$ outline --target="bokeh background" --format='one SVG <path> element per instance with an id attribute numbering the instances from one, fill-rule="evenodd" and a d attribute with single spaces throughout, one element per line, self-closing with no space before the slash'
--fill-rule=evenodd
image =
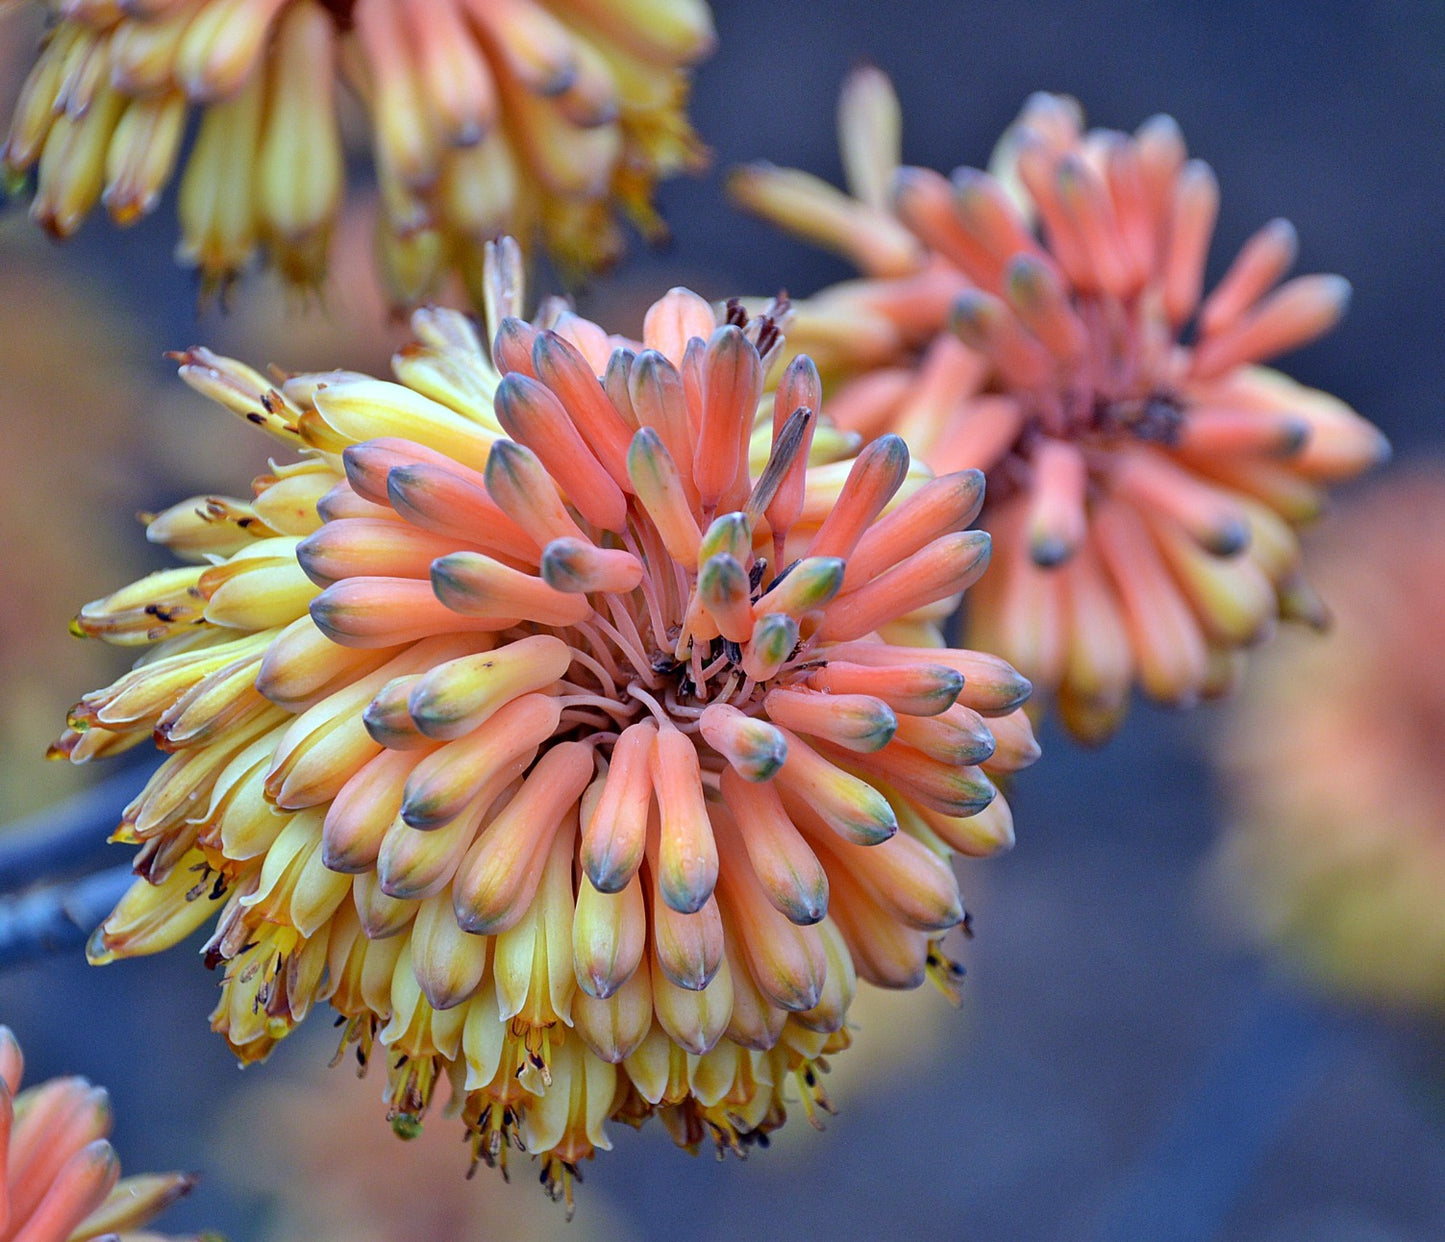
<path id="1" fill-rule="evenodd" d="M 188 950 L 92 971 L 74 953 L 0 974 L 0 1019 L 17 1029 L 35 1076 L 78 1071 L 111 1088 L 126 1168 L 201 1168 L 207 1179 L 165 1226 L 219 1229 L 231 1238 L 721 1238 L 916 1236 L 992 1240 L 1225 1238 L 1256 1242 L 1418 1242 L 1445 1237 L 1445 1047 L 1432 1020 L 1353 1008 L 1317 996 L 1243 944 L 1204 874 L 1230 800 L 1211 758 L 1232 722 L 1218 706 L 1186 716 L 1139 708 L 1104 752 L 1086 752 L 1046 728 L 1044 760 L 1016 786 L 1017 849 L 963 874 L 977 925 L 961 1013 L 931 992 L 869 1006 L 829 1085 L 840 1112 L 819 1137 L 797 1116 L 773 1147 L 742 1164 L 680 1154 L 661 1131 L 614 1131 L 615 1151 L 587 1169 L 577 1221 L 567 1227 L 519 1161 L 510 1189 L 487 1175 L 465 1184 L 463 1146 L 439 1117 L 420 1147 L 393 1142 L 380 1119 L 379 1083 L 324 1069 L 334 1045 L 320 1014 L 261 1067 L 240 1073 L 205 1021 L 216 983 Z M 832 114 L 841 76 L 863 58 L 893 74 L 905 111 L 904 158 L 942 169 L 981 162 L 1028 92 L 1043 88 L 1078 95 L 1095 123 L 1124 128 L 1167 110 L 1218 174 L 1224 194 L 1211 274 L 1270 216 L 1288 215 L 1301 232 L 1300 270 L 1341 271 L 1355 283 L 1355 302 L 1342 328 L 1285 364 L 1301 380 L 1337 393 L 1381 425 L 1406 463 L 1442 448 L 1445 104 L 1445 5 L 1384 0 L 1351 3 L 929 0 L 717 0 L 719 52 L 698 71 L 692 115 L 715 156 L 711 174 L 662 189 L 672 247 L 640 253 L 578 300 L 594 317 L 628 328 L 663 288 L 685 282 L 709 296 L 811 290 L 849 273 L 841 264 L 739 215 L 722 201 L 722 173 L 739 160 L 762 158 L 839 178 Z M 381 367 L 397 334 L 367 290 L 365 227 L 346 234 L 358 271 L 308 316 L 262 280 L 241 287 L 228 314 L 197 314 L 192 280 L 170 263 L 175 211 L 169 199 L 152 219 L 123 234 L 96 220 L 63 249 L 35 237 L 14 203 L 0 217 L 0 820 L 36 810 L 80 787 L 87 777 L 39 759 L 66 706 L 119 663 L 63 632 L 76 607 L 156 563 L 131 515 L 203 491 L 242 493 L 265 448 L 174 379 L 161 350 L 202 342 L 262 364 Z M 30 12 L 0 22 L 0 65 L 38 29 Z"/>

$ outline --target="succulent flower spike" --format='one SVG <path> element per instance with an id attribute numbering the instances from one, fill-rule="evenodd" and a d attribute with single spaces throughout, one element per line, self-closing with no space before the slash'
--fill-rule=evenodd
<path id="1" fill-rule="evenodd" d="M 1322 642 L 1281 641 L 1263 660 L 1260 674 L 1238 699 L 1220 739 L 1233 815 L 1214 859 L 1219 909 L 1250 939 L 1277 951 L 1280 958 L 1322 990 L 1354 1000 L 1437 1016 L 1445 1009 L 1445 921 L 1437 895 L 1445 878 L 1445 785 L 1435 762 L 1445 701 L 1445 668 L 1436 639 L 1445 610 L 1445 471 L 1438 460 L 1386 475 L 1328 515 L 1312 542 L 1320 583 L 1334 601 L 1332 630 Z"/>
<path id="2" fill-rule="evenodd" d="M 171 756 L 127 811 L 119 836 L 139 845 L 138 881 L 90 944 L 95 962 L 161 950 L 219 914 L 206 956 L 225 976 L 213 1023 L 244 1061 L 260 1060 L 320 1000 L 338 1009 L 363 1064 L 380 1050 L 394 1128 L 413 1134 L 441 1078 L 449 1078 L 478 1161 L 501 1164 L 513 1147 L 540 1158 L 549 1191 L 568 1196 L 578 1161 L 607 1144 L 604 1122 L 661 1115 L 679 1143 L 740 1149 L 783 1123 L 795 1084 L 814 1113 L 825 1056 L 848 1046 L 845 1018 L 859 979 L 888 988 L 954 982 L 940 938 L 965 918 L 950 854 L 987 855 L 1012 843 L 1011 816 L 987 776 L 1028 765 L 1038 754 L 1021 707 L 1030 685 L 997 657 L 945 647 L 934 623 L 984 571 L 988 536 L 968 531 L 983 491 L 977 471 L 930 481 L 895 437 L 854 456 L 834 433 L 812 435 L 818 394 L 810 362 L 795 361 L 781 390 L 812 401 L 769 425 L 756 419 L 765 372 L 782 343 L 776 322 L 673 290 L 650 310 L 641 342 L 621 340 L 568 313 L 529 325 L 516 318 L 517 249 L 495 247 L 488 277 L 500 312 L 491 355 L 461 315 L 419 311 L 394 384 L 340 373 L 293 376 L 272 386 L 243 365 L 195 349 L 179 356 L 184 379 L 304 454 L 258 482 L 256 500 L 154 519 L 212 562 L 154 576 L 82 610 L 77 629 L 118 642 L 154 644 L 134 671 L 78 704 L 55 752 L 79 762 L 155 732 Z"/>
<path id="3" fill-rule="evenodd" d="M 481 298 L 484 243 L 506 232 L 543 246 L 567 274 L 582 274 L 615 258 L 622 246 L 619 211 L 653 237 L 666 232 L 651 203 L 656 180 L 701 165 L 706 155 L 686 120 L 687 67 L 708 53 L 715 37 L 706 0 L 435 0 L 161 0 L 117 5 L 38 0 L 53 22 L 23 89 L 0 154 L 0 167 L 14 179 L 36 172 L 31 217 L 58 238 L 73 234 L 99 201 L 117 224 L 128 225 L 154 209 L 180 163 L 178 259 L 198 269 L 204 291 L 226 288 L 259 252 L 290 284 L 319 286 L 347 182 L 338 93 L 343 82 L 368 111 L 379 198 L 378 254 L 389 296 L 400 305 L 416 304 L 452 270 Z M 188 115 L 200 113 L 194 141 L 182 157 Z"/>
<path id="4" fill-rule="evenodd" d="M 1183 705 L 1227 690 L 1236 679 L 1244 650 L 1282 619 L 1321 624 L 1322 607 L 1303 579 L 1295 527 L 1320 511 L 1326 483 L 1357 473 L 1389 455 L 1385 437 L 1341 402 L 1258 364 L 1328 332 L 1344 311 L 1350 287 L 1337 276 L 1304 276 L 1279 284 L 1295 259 L 1295 235 L 1287 221 L 1272 221 L 1251 238 L 1217 287 L 1205 297 L 1201 279 L 1219 200 L 1212 171 L 1188 153 L 1172 119 L 1153 117 L 1133 135 L 1083 128 L 1079 105 L 1064 96 L 1034 95 L 1000 142 L 990 173 L 962 167 L 949 176 L 899 164 L 899 105 L 884 74 L 866 66 L 847 79 L 838 118 L 850 196 L 804 173 L 757 164 L 733 172 L 731 191 L 742 206 L 851 259 L 864 274 L 796 304 L 789 344 L 814 356 L 829 386 L 833 422 L 869 438 L 896 431 L 941 476 L 970 466 L 986 472 L 997 567 L 968 601 L 966 641 L 1005 656 L 1052 697 L 1067 728 L 1081 740 L 1102 741 L 1119 725 L 1135 684 L 1156 701 Z"/>
<path id="5" fill-rule="evenodd" d="M 20 1090 L 24 1059 L 18 1042 L 9 1027 L 0 1026 L 0 1185 L 0 1239 L 4 1242 L 78 1242 L 119 1238 L 121 1242 L 162 1241 L 159 1236 L 141 1228 L 193 1188 L 196 1177 L 180 1173 L 141 1175 L 120 1179 L 120 1162 L 108 1138 L 113 1122 L 107 1092 L 78 1077 L 56 1079 Z"/>

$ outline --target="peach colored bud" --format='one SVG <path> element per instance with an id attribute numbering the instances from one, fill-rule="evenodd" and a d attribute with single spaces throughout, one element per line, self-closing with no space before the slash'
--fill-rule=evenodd
<path id="1" fill-rule="evenodd" d="M 598 999 L 588 994 L 585 988 L 572 999 L 573 1028 L 590 1049 L 609 1064 L 619 1064 L 642 1044 L 654 1022 L 650 970 L 644 967 L 636 970 L 620 988 L 605 999 Z"/>
<path id="2" fill-rule="evenodd" d="M 322 858 L 327 867 L 338 872 L 355 873 L 364 871 L 375 865 L 384 836 L 400 812 L 404 786 L 414 768 L 428 752 L 420 750 L 397 751 L 383 750 L 360 768 L 342 787 L 327 809 L 322 832 Z"/>
<path id="3" fill-rule="evenodd" d="M 671 909 L 687 915 L 696 911 L 710 898 L 718 874 L 718 858 L 703 793 L 697 750 L 690 738 L 674 728 L 660 730 L 654 742 L 650 761 L 651 781 L 661 824 L 656 877 L 661 897 Z"/>
<path id="4" fill-rule="evenodd" d="M 864 755 L 850 754 L 820 739 L 820 750 L 829 757 L 852 770 L 864 772 L 896 788 L 914 801 L 949 815 L 964 816 L 975 814 L 988 804 L 997 793 L 996 788 L 980 768 L 939 761 L 896 741 L 881 751 Z"/>
<path id="5" fill-rule="evenodd" d="M 707 339 L 716 327 L 716 319 L 711 304 L 690 290 L 676 286 L 650 307 L 644 319 L 644 338 L 658 352 L 675 366 L 680 365 L 688 341 L 694 337 Z"/>
<path id="6" fill-rule="evenodd" d="M 661 438 L 650 428 L 645 426 L 634 435 L 627 459 L 629 477 L 639 500 L 656 526 L 670 555 L 686 566 L 696 566 L 701 532 L 688 500 L 681 474 Z"/>
<path id="7" fill-rule="evenodd" d="M 898 830 L 896 817 L 886 799 L 872 786 L 840 769 L 788 730 L 781 730 L 788 748 L 787 757 L 775 780 L 791 810 L 793 805 L 789 798 L 810 806 L 839 836 L 865 844 L 873 844 L 892 836 Z"/>
<path id="8" fill-rule="evenodd" d="M 431 586 L 437 597 L 446 607 L 463 616 L 481 620 L 527 617 L 541 624 L 565 626 L 583 620 L 593 609 L 585 597 L 556 590 L 539 578 L 512 568 L 480 553 L 458 551 L 436 559 L 431 565 Z M 517 621 L 507 620 L 490 628 L 505 629 Z"/>
<path id="9" fill-rule="evenodd" d="M 1057 162 L 1054 174 L 1059 201 L 1068 216 L 1090 264 L 1098 288 L 1116 297 L 1126 297 L 1137 291 L 1138 283 L 1136 272 L 1119 231 L 1113 206 L 1108 200 L 1108 190 L 1103 180 L 1086 159 L 1070 151 Z"/>
<path id="10" fill-rule="evenodd" d="M 1141 506 L 1162 511 L 1185 529 L 1203 548 L 1217 556 L 1232 556 L 1243 550 L 1248 544 L 1249 528 L 1238 506 L 1221 490 L 1190 475 L 1160 454 L 1141 449 L 1119 454 L 1114 467 L 1113 482 L 1118 495 Z"/>
<path id="11" fill-rule="evenodd" d="M 840 643 L 859 638 L 897 617 L 966 589 L 981 577 L 990 560 L 991 540 L 985 532 L 972 531 L 943 536 L 861 587 L 843 596 L 829 609 L 820 631 L 824 636 Z"/>
<path id="12" fill-rule="evenodd" d="M 536 756 L 536 746 L 526 748 L 487 772 L 478 792 L 450 819 L 436 828 L 414 828 L 400 815 L 390 824 L 383 838 L 376 865 L 381 889 L 388 896 L 415 902 L 434 896 L 451 882 L 487 811 L 501 796 L 515 789 L 516 781 Z"/>
<path id="13" fill-rule="evenodd" d="M 950 182 L 957 219 L 974 243 L 989 259 L 988 272 L 1001 271 L 1009 259 L 1019 255 L 1038 261 L 1045 261 L 1043 253 L 1007 194 L 996 178 L 975 169 L 959 168 L 951 175 Z"/>
<path id="14" fill-rule="evenodd" d="M 1164 701 L 1188 702 L 1196 696 L 1204 675 L 1207 655 L 1205 641 L 1195 618 L 1191 615 L 1138 516 L 1127 505 L 1118 502 L 1102 507 L 1095 517 L 1100 556 L 1119 593 L 1125 619 L 1139 664 L 1139 676 L 1151 694 Z"/>
<path id="15" fill-rule="evenodd" d="M 697 598 L 723 637 L 737 643 L 747 642 L 751 637 L 754 621 L 749 595 L 750 587 L 747 574 L 740 562 L 731 554 L 721 553 L 709 558 L 701 564 L 698 577 Z"/>
<path id="16" fill-rule="evenodd" d="M 1028 535 L 1031 559 L 1040 567 L 1049 568 L 1062 563 L 1074 555 L 1086 534 L 1085 494 L 1087 481 L 1087 469 L 1084 457 L 1075 445 L 1066 441 L 1043 438 L 1034 453 L 1034 476 L 1028 518 Z"/>
<path id="17" fill-rule="evenodd" d="M 288 710 L 299 711 L 357 676 L 363 676 L 385 662 L 392 653 L 385 648 L 365 650 L 342 646 L 330 641 L 308 616 L 292 622 L 268 648 L 256 678 L 257 689 L 269 699 Z"/>
<path id="18" fill-rule="evenodd" d="M 1340 276 L 1316 275 L 1295 278 L 1268 295 L 1230 326 L 1202 340 L 1192 362 L 1192 375 L 1202 379 L 1213 378 L 1244 363 L 1254 362 L 1294 349 L 1326 333 L 1338 323 L 1347 308 L 1351 291 L 1349 283 Z"/>
<path id="19" fill-rule="evenodd" d="M 463 861 L 454 888 L 454 906 L 458 923 L 467 931 L 480 935 L 497 935 L 513 925 L 523 916 L 536 890 L 550 847 L 566 809 L 576 803 L 593 772 L 592 751 L 583 745 L 566 743 L 548 748 L 515 797 L 493 818 Z"/>
<path id="20" fill-rule="evenodd" d="M 501 509 L 477 473 L 458 466 L 442 467 L 423 462 L 393 467 L 387 475 L 387 500 L 398 515 L 423 529 L 465 543 L 475 542 L 498 554 L 525 561 L 534 559 L 540 546 L 535 536 Z"/>
<path id="21" fill-rule="evenodd" d="M 763 373 L 757 351 L 747 343 L 740 329 L 726 324 L 712 332 L 702 358 L 702 418 L 693 455 L 692 472 L 705 512 L 715 508 L 719 499 L 733 490 L 741 470 L 746 489 L 746 442 L 752 426 L 750 418 L 739 418 L 739 411 L 755 411 L 762 391 Z"/>
<path id="22" fill-rule="evenodd" d="M 964 683 L 963 676 L 955 670 L 939 664 L 926 664 L 877 667 L 831 659 L 828 664 L 808 674 L 807 684 L 815 689 L 834 695 L 865 695 L 885 701 L 896 713 L 918 716 L 932 716 L 948 710 L 955 703 Z"/>
<path id="23" fill-rule="evenodd" d="M 12 1202 L 12 1215 L 25 1222 L 12 1236 L 18 1242 L 47 1242 L 51 1239 L 67 1237 L 101 1205 L 118 1180 L 120 1171 L 119 1160 L 109 1142 L 100 1138 L 70 1155 L 53 1178 L 39 1203 L 28 1213 L 21 1210 L 23 1189 Z"/>
<path id="24" fill-rule="evenodd" d="M 858 977 L 878 986 L 894 988 L 918 987 L 923 980 L 927 951 L 927 935 L 894 920 L 858 882 L 855 872 L 838 862 L 829 871 L 832 894 L 830 920 L 836 927 L 853 962 Z M 833 857 L 820 844 L 819 849 L 830 862 Z"/>
<path id="25" fill-rule="evenodd" d="M 470 734 L 502 706 L 523 695 L 546 689 L 565 674 L 573 656 L 565 644 L 552 635 L 533 635 L 488 651 L 438 664 L 412 684 L 407 700 L 407 709 L 417 728 L 428 737 L 448 741 Z"/>
<path id="26" fill-rule="evenodd" d="M 761 621 L 764 616 L 781 614 L 797 619 L 807 613 L 824 607 L 836 596 L 842 585 L 845 563 L 838 557 L 810 557 L 799 561 L 763 595 L 753 604 L 753 614 Z"/>
<path id="27" fill-rule="evenodd" d="M 555 696 L 535 692 L 510 700 L 471 732 L 445 744 L 422 759 L 408 778 L 400 814 L 407 824 L 424 831 L 445 824 L 458 814 L 491 778 L 492 772 L 539 744 L 556 729 L 560 710 Z"/>
<path id="28" fill-rule="evenodd" d="M 296 546 L 295 555 L 300 566 L 313 583 L 323 588 L 343 578 L 373 575 L 427 579 L 432 561 L 456 549 L 456 542 L 405 523 L 380 519 L 356 518 L 330 522 Z"/>
<path id="29" fill-rule="evenodd" d="M 1295 457 L 1311 439 L 1311 426 L 1308 420 L 1293 413 L 1205 407 L 1195 407 L 1182 427 L 1178 447 L 1183 454 L 1210 457 L 1252 456 L 1263 455 L 1280 458 Z"/>
<path id="30" fill-rule="evenodd" d="M 657 731 L 655 724 L 649 719 L 627 727 L 617 740 L 600 799 L 585 826 L 581 844 L 581 862 L 593 884 L 603 893 L 617 893 L 634 877 L 643 857 L 652 792 L 651 759 Z"/>
<path id="31" fill-rule="evenodd" d="M 1052 373 L 1053 363 L 1046 350 L 1020 326 L 1003 301 L 982 291 L 965 291 L 956 298 L 950 310 L 949 326 L 965 345 L 986 355 L 1010 383 L 1024 388 L 1044 384 Z"/>
<path id="32" fill-rule="evenodd" d="M 705 709 L 699 721 L 701 734 L 708 745 L 725 757 L 733 769 L 746 780 L 755 782 L 770 780 L 786 758 L 786 744 L 778 730 L 765 720 L 749 716 L 728 704 L 714 703 Z"/>
<path id="33" fill-rule="evenodd" d="M 758 682 L 768 681 L 791 656 L 797 645 L 799 637 L 799 627 L 796 618 L 778 612 L 769 612 L 757 618 L 752 634 L 744 651 L 742 666 L 748 676 Z"/>
<path id="34" fill-rule="evenodd" d="M 519 526 L 529 531 L 538 547 L 555 538 L 585 539 L 584 534 L 566 510 L 555 485 L 538 457 L 524 446 L 503 440 L 497 442 L 488 460 L 485 473 L 486 491 L 498 507 Z"/>
<path id="35" fill-rule="evenodd" d="M 971 279 L 985 287 L 994 285 L 999 265 L 972 233 L 962 225 L 953 207 L 953 191 L 948 181 L 937 173 L 922 168 L 904 167 L 896 174 L 893 191 L 893 209 L 900 219 L 928 247 L 944 255 Z"/>
<path id="36" fill-rule="evenodd" d="M 726 1031 L 731 1014 L 733 999 L 732 975 L 726 961 L 722 961 L 708 984 L 699 990 L 681 986 L 669 979 L 659 963 L 655 939 L 651 980 L 654 1010 L 658 1024 L 675 1043 L 691 1054 L 701 1056 L 711 1050 Z"/>
<path id="37" fill-rule="evenodd" d="M 382 687 L 363 711 L 363 723 L 369 735 L 382 746 L 397 750 L 428 748 L 432 739 L 421 733 L 412 719 L 408 707 L 409 694 L 420 678 L 420 674 L 410 674 L 392 680 Z"/>
<path id="38" fill-rule="evenodd" d="M 553 589 L 564 592 L 581 593 L 600 592 L 625 595 L 640 584 L 645 570 L 637 558 L 625 550 L 599 548 L 587 541 L 573 538 L 552 539 L 544 549 L 540 565 L 540 577 Z"/>
<path id="39" fill-rule="evenodd" d="M 860 539 L 894 496 L 906 477 L 909 463 L 908 448 L 898 436 L 889 435 L 876 440 L 865 448 L 854 461 L 835 506 L 812 541 L 809 551 L 812 557 L 849 557 Z"/>
<path id="40" fill-rule="evenodd" d="M 823 942 L 814 926 L 794 923 L 776 909 L 749 865 L 726 867 L 721 876 L 721 894 L 733 916 L 742 944 L 749 974 L 766 1000 L 790 1012 L 810 1009 L 820 1001 L 826 970 L 826 958 Z M 737 829 L 726 817 L 718 817 L 723 852 L 742 864 L 744 847 Z"/>
<path id="41" fill-rule="evenodd" d="M 399 578 L 358 578 L 339 581 L 311 601 L 309 612 L 316 626 L 328 639 L 341 645 L 366 649 L 397 646 L 428 637 L 468 630 L 486 632 L 504 629 L 518 621 L 496 613 L 463 616 L 438 599 L 430 582 Z"/>
<path id="42" fill-rule="evenodd" d="M 675 362 L 656 349 L 645 349 L 637 355 L 628 377 L 628 396 L 637 419 L 638 428 L 652 428 L 674 462 L 690 460 L 694 436 L 681 374 L 677 368 L 681 363 L 681 348 Z M 689 472 L 681 481 L 691 503 L 697 499 L 696 485 Z"/>
<path id="43" fill-rule="evenodd" d="M 543 332 L 534 343 L 532 357 L 537 377 L 553 391 L 566 407 L 580 434 L 617 486 L 626 489 L 628 481 L 627 457 L 631 435 L 630 430 L 608 398 L 598 379 L 598 374 L 573 344 L 556 332 Z"/>
<path id="44" fill-rule="evenodd" d="M 497 415 L 508 435 L 534 451 L 552 478 L 561 482 L 569 498 L 587 520 L 604 529 L 619 531 L 626 525 L 626 506 L 623 494 L 586 443 L 558 398 L 545 385 L 524 375 L 514 374 L 505 377 L 496 392 Z"/>
<path id="45" fill-rule="evenodd" d="M 1066 363 L 1078 361 L 1086 346 L 1085 328 L 1070 305 L 1059 273 L 1045 260 L 1030 254 L 1020 254 L 1010 260 L 1004 274 L 1004 292 L 1009 305 L 1022 323 L 1056 359 Z"/>
<path id="46" fill-rule="evenodd" d="M 1298 250 L 1298 237 L 1289 220 L 1276 218 L 1267 223 L 1246 242 L 1219 283 L 1204 301 L 1199 314 L 1199 329 L 1203 337 L 1211 337 L 1234 325 L 1245 311 L 1252 307 L 1277 283 L 1293 264 Z"/>
<path id="47" fill-rule="evenodd" d="M 871 696 L 852 694 L 844 695 L 826 694 L 807 690 L 773 689 L 764 697 L 764 710 L 776 724 L 794 731 L 829 740 L 849 750 L 864 752 L 877 750 L 888 744 L 898 727 L 898 720 L 890 707 L 880 699 Z"/>
<path id="48" fill-rule="evenodd" d="M 995 751 L 995 737 L 990 727 L 975 711 L 960 704 L 956 704 L 942 713 L 926 717 L 904 715 L 898 719 L 896 737 L 901 744 L 942 763 L 966 765 L 978 764 L 990 759 Z"/>
<path id="49" fill-rule="evenodd" d="M 489 939 L 469 934 L 459 927 L 454 913 L 451 893 L 444 889 L 421 903 L 414 920 L 411 941 L 412 966 L 422 994 L 434 1009 L 443 1010 L 455 1007 L 470 998 L 479 986 L 488 966 L 491 943 Z"/>
<path id="50" fill-rule="evenodd" d="M 827 248 L 841 253 L 866 271 L 880 275 L 895 275 L 915 270 L 921 257 L 917 242 L 888 215 L 878 210 L 864 211 L 826 183 L 808 174 L 759 163 L 732 169 L 727 184 L 730 197 L 748 211 L 773 221 Z"/>
<path id="51" fill-rule="evenodd" d="M 579 884 L 572 930 L 573 964 L 578 986 L 589 996 L 601 1000 L 611 997 L 631 979 L 642 961 L 646 946 L 647 923 L 642 884 L 636 873 L 621 891 L 613 894 L 602 893 L 584 877 Z"/>
<path id="52" fill-rule="evenodd" d="M 1175 188 L 1169 228 L 1167 252 L 1164 259 L 1163 286 L 1165 309 L 1170 321 L 1177 324 L 1185 321 L 1198 304 L 1208 243 L 1218 211 L 1219 189 L 1211 168 L 1201 160 L 1189 160 L 1181 170 Z"/>

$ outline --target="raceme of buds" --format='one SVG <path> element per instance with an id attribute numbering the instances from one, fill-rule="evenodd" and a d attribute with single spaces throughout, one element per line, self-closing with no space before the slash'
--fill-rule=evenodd
<path id="1" fill-rule="evenodd" d="M 204 289 L 225 288 L 260 251 L 290 283 L 319 285 L 347 180 L 338 97 L 344 84 L 367 108 L 379 195 L 378 252 L 389 294 L 399 304 L 415 304 L 454 269 L 480 297 L 485 241 L 507 231 L 544 246 L 568 273 L 584 273 L 616 257 L 621 247 L 619 210 L 653 236 L 665 232 L 650 203 L 657 179 L 702 164 L 705 155 L 686 120 L 687 66 L 709 52 L 714 36 L 705 0 L 521 0 L 158 0 L 121 5 L 38 0 L 53 22 L 20 95 L 0 157 L 12 177 L 36 173 L 31 216 L 57 237 L 70 236 L 99 201 L 118 224 L 130 224 L 155 208 L 179 164 L 180 259 L 198 268 Z M 191 112 L 200 120 L 188 152 L 181 153 Z"/>
<path id="2" fill-rule="evenodd" d="M 567 312 L 533 324 L 517 318 L 517 252 L 496 249 L 488 283 L 497 326 L 490 356 L 463 316 L 422 310 L 392 383 L 348 373 L 299 374 L 274 385 L 244 365 L 194 349 L 179 357 L 184 378 L 304 457 L 257 481 L 255 500 L 189 500 L 152 521 L 149 534 L 189 559 L 82 609 L 79 631 L 148 649 L 135 670 L 78 704 L 55 752 L 80 761 L 153 736 L 170 756 L 127 811 L 119 836 L 138 845 L 136 884 L 92 940 L 95 961 L 159 951 L 215 918 L 207 959 L 226 973 L 213 1023 L 244 1061 L 262 1058 L 318 1001 L 330 1000 L 364 1064 L 381 1048 L 393 1126 L 413 1133 L 445 1075 L 480 1161 L 501 1162 L 510 1146 L 540 1157 L 550 1192 L 568 1196 L 578 1161 L 608 1143 L 603 1123 L 660 1114 L 680 1144 L 740 1148 L 781 1124 L 795 1085 L 810 1115 L 824 1104 L 818 1072 L 848 1041 L 845 1020 L 858 978 L 888 988 L 955 982 L 941 938 L 965 918 L 950 855 L 986 855 L 1012 842 L 1012 820 L 989 775 L 1025 767 L 1038 753 L 1021 706 L 1030 685 L 998 657 L 945 647 L 936 627 L 988 565 L 989 536 L 969 529 L 984 495 L 977 470 L 930 478 L 891 435 L 857 449 L 819 421 L 818 375 L 804 357 L 787 368 L 770 418 L 756 418 L 766 370 L 782 344 L 777 323 L 675 289 L 649 310 L 641 342 L 624 341 Z"/>
<path id="3" fill-rule="evenodd" d="M 989 475 L 987 527 L 994 534 L 997 566 L 968 602 L 967 641 L 1003 654 L 1055 699 L 1066 727 L 1082 739 L 1103 740 L 1122 719 L 1133 684 L 1156 700 L 1182 705 L 1225 690 L 1236 680 L 1244 648 L 1268 634 L 1278 618 L 1321 624 L 1323 606 L 1303 578 L 1295 528 L 1319 513 L 1325 483 L 1357 473 L 1389 453 L 1381 434 L 1341 402 L 1257 364 L 1325 334 L 1342 315 L 1350 287 L 1337 276 L 1303 276 L 1281 283 L 1295 256 L 1295 232 L 1285 220 L 1271 221 L 1246 244 L 1218 285 L 1205 296 L 1202 275 L 1219 202 L 1213 172 L 1188 152 L 1173 120 L 1155 116 L 1132 135 L 1082 128 L 1078 104 L 1064 97 L 1036 94 L 1001 142 L 990 173 L 962 167 L 949 176 L 899 164 L 899 105 L 885 76 L 865 66 L 845 84 L 838 122 L 852 197 L 804 173 L 761 165 L 738 170 L 731 187 L 744 206 L 853 260 L 866 274 L 798 304 L 789 341 L 815 355 L 829 383 L 832 419 L 868 437 L 897 432 L 940 474 L 973 466 Z"/>
<path id="4" fill-rule="evenodd" d="M 0 1242 L 89 1242 L 93 1239 L 162 1240 L 141 1228 L 192 1189 L 196 1178 L 180 1173 L 140 1175 L 121 1179 L 119 1158 L 108 1139 L 113 1123 L 107 1093 L 79 1077 L 57 1078 L 20 1090 L 24 1059 L 18 1042 L 9 1027 L 0 1026 Z"/>

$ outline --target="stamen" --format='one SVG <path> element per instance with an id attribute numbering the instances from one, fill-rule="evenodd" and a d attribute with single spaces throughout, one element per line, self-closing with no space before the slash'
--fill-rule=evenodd
<path id="1" fill-rule="evenodd" d="M 632 681 L 627 687 L 627 693 L 645 704 L 662 726 L 669 727 L 674 727 L 664 707 L 636 681 Z"/>

